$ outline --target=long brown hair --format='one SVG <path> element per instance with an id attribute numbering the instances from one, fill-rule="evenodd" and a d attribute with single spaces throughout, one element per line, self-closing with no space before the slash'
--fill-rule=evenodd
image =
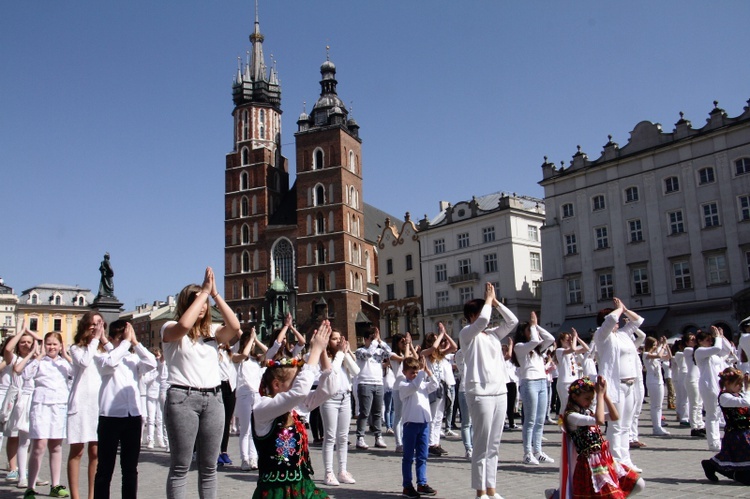
<path id="1" fill-rule="evenodd" d="M 202 290 L 201 286 L 194 284 L 189 284 L 182 289 L 178 296 L 175 313 L 175 320 L 179 320 L 195 300 L 197 294 Z M 211 307 L 209 306 L 206 313 L 203 318 L 196 321 L 191 327 L 187 334 L 190 339 L 195 342 L 200 337 L 210 337 L 211 326 L 212 322 L 211 311 Z"/>
<path id="2" fill-rule="evenodd" d="M 74 345 L 81 346 L 86 346 L 90 341 L 92 336 L 89 332 L 89 328 L 93 323 L 95 317 L 99 316 L 104 321 L 103 317 L 99 312 L 91 310 L 85 313 L 78 322 L 75 336 L 73 341 Z M 106 330 L 106 322 L 104 326 Z"/>

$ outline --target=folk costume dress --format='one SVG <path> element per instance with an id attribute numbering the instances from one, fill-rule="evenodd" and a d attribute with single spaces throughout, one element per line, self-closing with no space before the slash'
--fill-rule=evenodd
<path id="1" fill-rule="evenodd" d="M 313 470 L 309 456 L 307 432 L 295 409 L 298 405 L 307 412 L 320 405 L 338 390 L 339 379 L 336 373 L 329 370 L 324 371 L 320 377 L 317 389 L 311 392 L 311 388 L 315 377 L 315 369 L 306 364 L 297 375 L 289 391 L 279 393 L 272 397 L 267 396 L 259 397 L 253 408 L 252 417 L 252 427 L 253 439 L 259 455 L 259 477 L 253 499 L 292 499 L 329 498 L 328 494 L 318 488 L 312 480 Z"/>
<path id="2" fill-rule="evenodd" d="M 746 484 L 750 484 L 750 402 L 746 395 L 722 392 L 719 398 L 719 403 L 726 422 L 724 433 L 721 444 L 721 451 L 712 458 L 716 466 L 716 471 L 722 474 L 733 478 Z"/>
<path id="3" fill-rule="evenodd" d="M 594 416 L 590 410 L 580 408 L 580 411 L 567 411 L 565 415 L 567 426 L 564 438 L 569 439 L 566 443 L 568 447 L 572 444 L 575 448 L 577 456 L 573 455 L 571 459 L 565 459 L 566 455 L 565 448 L 563 453 L 564 461 L 563 466 L 572 466 L 572 472 L 568 484 L 562 484 L 562 490 L 566 492 L 560 497 L 581 499 L 594 498 L 611 498 L 615 499 L 626 498 L 633 489 L 639 478 L 638 474 L 626 466 L 616 462 L 611 455 L 609 448 L 609 442 L 603 436 Z"/>

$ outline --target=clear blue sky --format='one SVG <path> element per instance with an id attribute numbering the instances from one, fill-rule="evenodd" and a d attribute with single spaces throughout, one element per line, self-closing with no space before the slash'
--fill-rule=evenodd
<path id="1" fill-rule="evenodd" d="M 327 44 L 338 70 L 339 96 L 352 107 L 363 141 L 364 201 L 399 216 L 410 210 L 414 219 L 437 214 L 439 200 L 457 201 L 499 190 L 543 197 L 540 181 L 542 157 L 569 162 L 579 143 L 592 160 L 598 157 L 609 133 L 623 147 L 638 121 L 660 122 L 669 133 L 682 110 L 697 128 L 703 125 L 715 98 L 731 117 L 740 114 L 750 95 L 747 29 L 750 1 L 544 1 L 260 0 L 260 19 L 267 65 L 275 58 L 282 85 L 284 153 L 294 169 L 294 131 L 305 100 L 308 112 L 319 95 L 319 65 L 325 60 Z M 223 275 L 223 199 L 225 156 L 232 146 L 231 85 L 238 61 L 249 50 L 255 10 L 253 0 L 133 0 L 112 2 L 35 0 L 0 3 L 0 157 L 2 196 L 0 276 L 18 292 L 44 282 L 98 287 L 98 265 L 105 250 L 112 254 L 116 294 L 128 308 L 174 294 L 186 283 L 200 280 L 207 264 Z"/>

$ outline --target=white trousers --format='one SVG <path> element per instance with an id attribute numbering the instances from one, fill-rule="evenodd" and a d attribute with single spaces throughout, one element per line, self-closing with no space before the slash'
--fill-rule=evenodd
<path id="1" fill-rule="evenodd" d="M 507 409 L 507 394 L 482 396 L 467 393 L 466 396 L 472 420 L 473 433 L 472 444 L 473 448 L 471 477 L 472 489 L 479 490 L 485 490 L 489 488 L 496 488 L 497 466 L 502 435 Z"/>
<path id="2" fill-rule="evenodd" d="M 257 396 L 256 392 L 249 390 L 237 391 L 235 410 L 235 414 L 239 421 L 240 426 L 239 445 L 241 460 L 246 461 L 259 458 L 252 436 L 252 429 L 251 425 L 252 417 L 252 409 Z"/>
<path id="3" fill-rule="evenodd" d="M 611 452 L 612 456 L 617 460 L 627 465 L 632 464 L 629 449 L 630 435 L 631 425 L 633 420 L 636 402 L 636 391 L 635 384 L 640 381 L 636 380 L 633 385 L 628 385 L 617 380 L 611 381 L 617 384 L 619 392 L 619 401 L 615 404 L 620 416 L 617 421 L 609 421 L 607 428 L 607 438 L 610 442 Z"/>
<path id="4" fill-rule="evenodd" d="M 678 421 L 685 421 L 688 419 L 689 409 L 689 404 L 685 380 L 686 375 L 681 373 L 674 377 L 675 393 L 675 400 L 677 417 Z"/>
<path id="5" fill-rule="evenodd" d="M 566 408 L 569 394 L 568 395 L 568 390 L 571 383 L 569 382 L 561 382 L 560 378 L 558 378 L 556 388 L 560 401 L 560 409 L 559 413 L 562 414 L 564 413 Z"/>
<path id="6" fill-rule="evenodd" d="M 334 445 L 335 445 L 339 468 L 339 472 L 347 471 L 348 445 L 348 436 L 349 428 L 352 416 L 351 411 L 351 403 L 350 392 L 344 394 L 336 395 L 330 399 L 326 400 L 320 407 L 320 413 L 323 424 L 323 443 L 322 447 L 323 455 L 323 460 L 326 473 L 333 472 L 333 461 Z"/>
<path id="7" fill-rule="evenodd" d="M 689 410 L 688 415 L 691 429 L 700 429 L 705 427 L 702 414 L 703 404 L 701 393 L 700 393 L 698 380 L 691 380 L 686 377 L 685 382 L 685 387 L 688 399 Z"/>
<path id="8" fill-rule="evenodd" d="M 700 384 L 699 387 L 700 394 L 703 400 L 703 404 L 705 408 L 706 415 L 705 426 L 707 443 L 710 450 L 717 450 L 721 447 L 720 428 L 720 423 L 722 415 L 718 400 L 719 393 L 714 391 L 710 388 Z"/>
<path id="9" fill-rule="evenodd" d="M 429 442 L 429 446 L 436 446 L 440 444 L 440 433 L 441 431 L 445 405 L 445 394 L 443 397 L 437 400 L 430 405 L 432 418 L 430 425 Z"/>
<path id="10" fill-rule="evenodd" d="M 635 442 L 639 441 L 639 419 L 642 409 L 645 393 L 643 382 L 643 379 L 639 377 L 635 381 L 633 386 L 634 392 L 634 398 L 635 404 L 629 435 L 629 442 Z"/>
<path id="11" fill-rule="evenodd" d="M 649 395 L 649 401 L 651 413 L 652 430 L 657 433 L 662 430 L 661 422 L 662 412 L 662 408 L 665 392 L 665 388 L 664 384 L 657 381 L 652 382 L 650 379 L 647 384 Z"/>

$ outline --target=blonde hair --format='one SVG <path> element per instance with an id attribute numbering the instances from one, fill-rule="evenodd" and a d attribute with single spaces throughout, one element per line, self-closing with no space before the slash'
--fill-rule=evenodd
<path id="1" fill-rule="evenodd" d="M 193 303 L 198 293 L 202 291 L 201 285 L 193 284 L 189 284 L 182 289 L 178 296 L 175 313 L 175 320 L 179 321 L 182 316 Z M 191 327 L 187 334 L 190 339 L 194 342 L 201 336 L 205 338 L 210 336 L 212 320 L 210 306 L 202 319 L 198 319 Z"/>

